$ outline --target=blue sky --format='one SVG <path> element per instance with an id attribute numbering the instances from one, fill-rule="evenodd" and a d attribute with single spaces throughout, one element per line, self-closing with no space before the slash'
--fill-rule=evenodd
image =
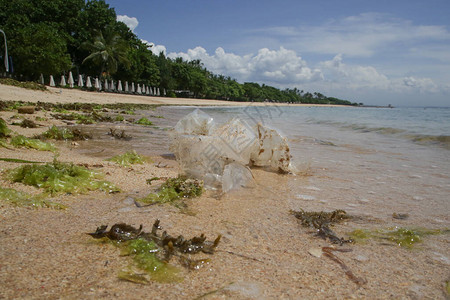
<path id="1" fill-rule="evenodd" d="M 281 0 L 277 1 L 259 0 L 189 0 L 146 1 L 142 0 L 105 0 L 115 9 L 119 19 L 128 25 L 139 38 L 153 45 L 153 52 L 164 51 L 168 57 L 182 57 L 187 60 L 200 59 L 207 69 L 215 73 L 230 76 L 241 82 L 248 81 L 262 83 L 280 88 L 295 87 L 305 91 L 317 92 L 365 104 L 415 106 L 450 106 L 450 0 L 444 0 L 340 0 Z"/>

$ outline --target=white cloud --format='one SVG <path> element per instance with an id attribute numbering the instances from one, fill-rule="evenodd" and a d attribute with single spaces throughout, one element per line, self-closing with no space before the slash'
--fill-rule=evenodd
<path id="1" fill-rule="evenodd" d="M 166 47 L 162 45 L 156 45 L 152 43 L 152 47 L 150 49 L 154 55 L 158 55 L 162 52 L 165 56 L 166 54 Z"/>
<path id="2" fill-rule="evenodd" d="M 294 51 L 281 47 L 277 50 L 262 48 L 255 54 L 238 55 L 233 53 L 229 53 L 220 47 L 215 50 L 214 54 L 209 54 L 203 47 L 199 46 L 186 52 L 170 53 L 166 56 L 173 59 L 179 56 L 186 61 L 199 59 L 207 69 L 214 73 L 232 77 L 241 82 L 249 81 L 262 83 L 280 88 L 295 87 L 308 91 L 316 91 L 324 94 L 354 101 L 372 104 L 379 104 L 396 103 L 395 99 L 411 100 L 410 104 L 413 104 L 411 99 L 416 99 L 418 105 L 424 94 L 437 96 L 449 92 L 449 87 L 437 84 L 431 78 L 415 76 L 401 76 L 393 77 L 382 73 L 373 66 L 367 65 L 351 64 L 344 62 L 344 55 L 338 54 L 330 60 L 319 62 L 313 69 Z"/>
<path id="3" fill-rule="evenodd" d="M 235 78 L 240 81 L 248 81 L 263 82 L 267 84 L 300 84 L 303 82 L 322 80 L 322 73 L 318 70 L 309 68 L 304 60 L 293 51 L 281 47 L 277 50 L 270 50 L 266 48 L 260 49 L 257 54 L 251 54 L 240 56 L 232 53 L 228 53 L 221 47 L 217 48 L 213 56 L 209 54 L 203 47 L 197 47 L 186 52 L 188 53 L 170 53 L 168 56 L 172 58 L 180 57 L 188 61 L 197 59 L 201 60 L 207 69 L 217 74 L 224 74 Z"/>
<path id="4" fill-rule="evenodd" d="M 129 17 L 126 15 L 117 15 L 117 21 L 125 23 L 130 29 L 132 32 L 139 24 L 137 18 L 133 17 Z"/>

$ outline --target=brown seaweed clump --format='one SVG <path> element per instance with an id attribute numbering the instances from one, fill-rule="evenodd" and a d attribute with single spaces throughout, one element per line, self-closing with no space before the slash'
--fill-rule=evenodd
<path id="1" fill-rule="evenodd" d="M 297 219 L 301 220 L 301 224 L 305 227 L 314 227 L 317 231 L 317 236 L 321 237 L 324 239 L 329 239 L 332 243 L 337 244 L 343 245 L 345 243 L 350 243 L 354 241 L 350 240 L 347 240 L 343 238 L 339 238 L 330 227 L 334 224 L 351 218 L 344 210 L 335 210 L 331 212 L 308 212 L 301 209 L 299 211 L 295 211 L 291 210 L 291 212 Z"/>
<path id="2" fill-rule="evenodd" d="M 138 228 L 122 223 L 113 225 L 109 231 L 107 231 L 107 225 L 102 225 L 93 233 L 87 233 L 97 239 L 106 238 L 115 242 L 114 244 L 120 247 L 122 255 L 133 257 L 133 264 L 127 268 L 119 272 L 119 278 L 137 283 L 147 283 L 151 280 L 163 282 L 173 282 L 183 280 L 179 276 L 179 270 L 169 262 L 173 256 L 177 256 L 181 265 L 191 270 L 198 269 L 205 264 L 209 263 L 210 259 L 191 259 L 190 255 L 200 253 L 213 254 L 221 239 L 221 234 L 213 241 L 207 241 L 204 234 L 188 239 L 180 235 L 176 237 L 170 235 L 164 230 L 160 235 L 157 231 L 161 230 L 160 221 L 157 219 L 153 225 L 151 232 L 147 233 L 142 231 L 142 225 Z"/>

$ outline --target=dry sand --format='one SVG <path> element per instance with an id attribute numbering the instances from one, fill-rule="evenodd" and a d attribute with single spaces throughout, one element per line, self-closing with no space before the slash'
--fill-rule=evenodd
<path id="1" fill-rule="evenodd" d="M 321 106 L 328 106 L 330 105 L 303 104 L 267 103 L 253 102 L 241 102 L 201 99 L 179 98 L 157 97 L 138 95 L 123 94 L 102 92 L 89 92 L 76 89 L 63 89 L 51 87 L 47 87 L 48 91 L 46 92 L 28 90 L 21 88 L 10 86 L 0 84 L 0 100 L 9 101 L 21 101 L 59 103 L 94 103 L 98 104 L 117 103 L 153 104 L 158 105 L 184 105 L 207 106 L 247 106 L 274 105 Z"/>
<path id="2" fill-rule="evenodd" d="M 252 198 L 253 190 L 244 190 L 240 196 L 224 195 L 220 197 L 207 193 L 200 198 L 188 200 L 189 214 L 171 206 L 136 207 L 130 199 L 151 190 L 144 180 L 153 177 L 174 177 L 178 174 L 177 163 L 170 158 L 152 157 L 153 163 L 122 167 L 95 157 L 78 154 L 72 143 L 56 143 L 61 152 L 58 160 L 77 163 L 98 168 L 106 175 L 105 179 L 116 183 L 123 191 L 112 196 L 101 192 L 93 192 L 86 195 L 60 195 L 53 200 L 68 205 L 68 210 L 31 209 L 0 203 L 0 299 L 97 299 L 102 298 L 125 299 L 195 299 L 200 296 L 208 299 L 445 299 L 444 283 L 449 276 L 448 262 L 437 260 L 419 249 L 411 256 L 411 251 L 394 246 L 364 245 L 343 246 L 354 251 L 337 254 L 357 276 L 367 280 L 366 284 L 358 285 L 351 281 L 337 263 L 325 257 L 318 258 L 307 253 L 310 248 L 330 246 L 329 242 L 314 237 L 311 230 L 305 229 L 288 213 L 289 205 L 282 195 L 274 195 L 271 187 L 283 185 L 282 175 L 254 170 L 259 189 L 265 190 L 266 197 Z M 184 271 L 184 282 L 167 284 L 153 282 L 146 286 L 118 280 L 117 272 L 129 263 L 128 258 L 119 256 L 118 249 L 110 245 L 100 245 L 85 233 L 94 231 L 98 226 L 124 222 L 136 226 L 143 225 L 148 232 L 156 218 L 161 219 L 162 228 L 173 235 L 181 234 L 188 238 L 204 232 L 208 239 L 214 239 L 217 234 L 224 235 L 215 255 L 201 254 L 198 258 L 211 257 L 211 262 L 200 270 Z M 53 89 L 49 92 L 36 92 L 0 85 L 0 100 L 59 102 L 79 102 L 102 103 L 119 102 L 164 104 L 229 105 L 229 102 L 204 100 L 184 100 L 83 92 L 78 91 Z M 5 157 L 39 161 L 52 161 L 53 153 L 22 149 L 9 150 L 0 147 L 1 157 Z M 36 189 L 1 180 L 0 185 L 35 193 Z M 14 126 L 14 130 L 29 136 L 46 129 L 24 129 Z M 449 243 L 438 236 L 431 236 L 430 241 L 445 247 Z M 19 166 L 19 164 L 0 161 L 0 171 Z M 13 113 L 0 112 L 0 116 L 10 124 Z M 62 123 L 50 118 L 45 125 Z M 342 232 L 349 228 L 345 223 L 337 228 Z"/>

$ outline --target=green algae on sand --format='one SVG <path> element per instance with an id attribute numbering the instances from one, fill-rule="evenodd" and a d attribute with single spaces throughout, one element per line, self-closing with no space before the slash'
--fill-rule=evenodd
<path id="1" fill-rule="evenodd" d="M 142 164 L 144 163 L 146 159 L 138 154 L 137 155 L 136 151 L 132 150 L 120 155 L 117 155 L 111 158 L 107 159 L 108 161 L 112 161 L 122 166 L 128 166 L 134 164 Z"/>
<path id="2" fill-rule="evenodd" d="M 9 137 L 11 132 L 11 131 L 8 127 L 5 121 L 1 118 L 0 119 L 0 138 L 2 138 Z"/>
<path id="3" fill-rule="evenodd" d="M 172 236 L 165 231 L 161 234 L 157 234 L 161 228 L 159 218 L 153 224 L 152 231 L 147 233 L 142 231 L 142 225 L 138 228 L 123 223 L 115 224 L 107 231 L 107 225 L 102 225 L 93 233 L 87 233 L 94 238 L 103 241 L 107 238 L 116 246 L 120 248 L 121 256 L 129 256 L 133 258 L 133 262 L 127 267 L 122 269 L 117 276 L 121 279 L 143 284 L 149 283 L 151 280 L 161 282 L 178 282 L 182 280 L 181 271 L 178 267 L 169 263 L 172 257 L 177 256 L 181 265 L 191 270 L 197 270 L 203 265 L 209 263 L 210 259 L 204 259 L 194 260 L 185 255 L 193 255 L 199 253 L 213 254 L 221 239 L 221 234 L 213 241 L 207 241 L 205 235 L 196 236 L 190 239 L 186 239 L 181 235 L 176 237 Z"/>
<path id="4" fill-rule="evenodd" d="M 66 209 L 66 206 L 61 204 L 46 200 L 44 195 L 40 194 L 41 195 L 31 195 L 27 193 L 21 192 L 14 189 L 0 187 L 0 200 L 7 202 L 15 206 L 28 207 L 38 208 L 43 207 L 57 209 Z"/>
<path id="5" fill-rule="evenodd" d="M 201 196 L 203 192 L 203 182 L 195 179 L 190 179 L 183 176 L 179 176 L 175 178 L 169 178 L 162 184 L 157 192 L 151 193 L 144 198 L 139 199 L 138 201 L 147 204 L 158 204 L 168 203 L 172 204 L 176 206 L 183 206 L 177 201 L 186 198 L 192 198 Z"/>
<path id="6" fill-rule="evenodd" d="M 120 191 L 115 185 L 107 181 L 102 180 L 103 175 L 100 173 L 72 163 L 66 163 L 56 161 L 42 165 L 24 165 L 14 169 L 6 171 L 6 177 L 11 181 L 33 186 L 44 189 L 44 191 L 53 195 L 63 193 L 77 194 L 84 193 L 95 190 L 102 190 L 110 193 Z"/>
<path id="7" fill-rule="evenodd" d="M 135 123 L 140 125 L 151 126 L 153 125 L 153 123 L 145 117 L 140 118 L 138 121 L 135 122 Z"/>
<path id="8" fill-rule="evenodd" d="M 22 135 L 18 135 L 11 138 L 10 144 L 16 147 L 23 147 L 31 149 L 35 149 L 41 151 L 47 151 L 56 152 L 56 147 L 51 143 L 44 142 L 38 139 L 36 139 L 28 138 Z"/>
<path id="9" fill-rule="evenodd" d="M 54 125 L 51 127 L 46 131 L 37 137 L 40 138 L 48 139 L 63 140 L 84 140 L 91 139 L 92 135 L 91 134 L 83 133 L 80 129 L 74 128 L 70 129 L 66 128 L 60 128 Z"/>
<path id="10" fill-rule="evenodd" d="M 412 228 L 408 228 L 395 226 L 390 228 L 369 230 L 365 229 L 357 229 L 349 233 L 351 238 L 351 239 L 357 243 L 364 243 L 370 239 L 374 239 L 382 241 L 388 241 L 393 243 L 399 246 L 404 248 L 411 249 L 417 244 L 423 242 L 423 238 L 429 235 L 435 235 L 447 233 L 449 232 L 449 230 L 431 229 L 422 228 L 418 227 Z"/>

